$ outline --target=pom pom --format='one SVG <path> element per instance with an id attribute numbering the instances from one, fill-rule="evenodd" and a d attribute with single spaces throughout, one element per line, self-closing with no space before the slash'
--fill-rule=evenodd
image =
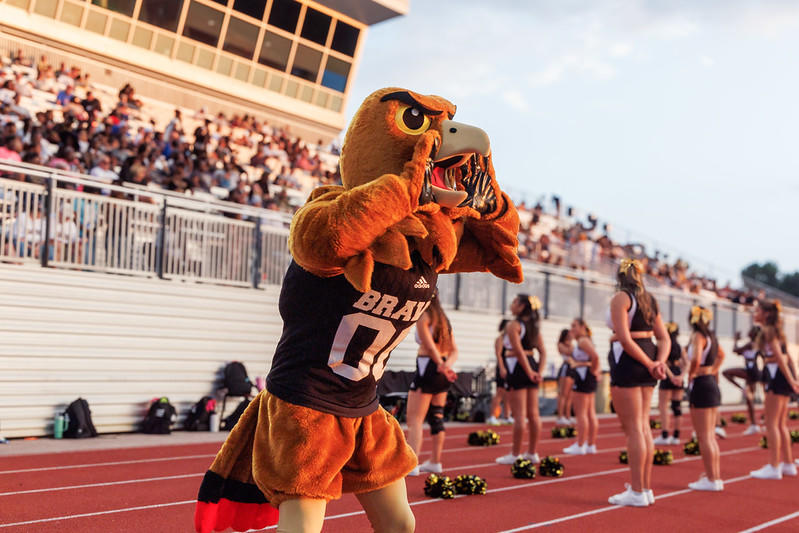
<path id="1" fill-rule="evenodd" d="M 622 450 L 619 455 L 619 462 L 622 464 L 628 464 L 629 460 L 628 456 L 628 452 L 626 450 Z"/>
<path id="2" fill-rule="evenodd" d="M 650 428 L 660 430 L 662 427 L 661 422 L 658 420 L 650 419 Z"/>
<path id="3" fill-rule="evenodd" d="M 499 444 L 500 438 L 498 434 L 492 430 L 483 430 L 470 433 L 467 441 L 470 446 L 491 446 Z"/>
<path id="4" fill-rule="evenodd" d="M 533 479 L 536 475 L 536 467 L 530 460 L 522 458 L 518 458 L 511 467 L 511 472 L 514 478 L 525 479 Z"/>
<path id="5" fill-rule="evenodd" d="M 547 456 L 542 459 L 539 468 L 541 475 L 549 477 L 561 477 L 564 472 L 564 466 L 562 465 L 557 457 Z"/>
<path id="6" fill-rule="evenodd" d="M 653 465 L 670 465 L 673 461 L 673 455 L 670 450 L 666 450 L 656 449 L 653 459 Z"/>
<path id="7" fill-rule="evenodd" d="M 572 425 L 567 427 L 552 427 L 551 434 L 552 438 L 574 438 L 577 434 L 576 430 Z"/>
<path id="8" fill-rule="evenodd" d="M 725 427 L 727 426 L 727 422 L 725 418 L 721 417 L 720 418 L 720 423 L 721 427 Z"/>
<path id="9" fill-rule="evenodd" d="M 760 439 L 759 443 L 760 447 L 766 449 L 768 448 L 767 438 L 764 436 Z"/>
<path id="10" fill-rule="evenodd" d="M 791 430 L 790 433 L 791 443 L 795 443 L 799 442 L 799 430 Z"/>
<path id="11" fill-rule="evenodd" d="M 701 453 L 699 447 L 698 441 L 694 438 L 684 444 L 684 453 L 688 455 L 700 455 Z"/>
<path id="12" fill-rule="evenodd" d="M 746 423 L 747 419 L 746 415 L 745 415 L 741 413 L 736 413 L 732 415 L 731 416 L 731 421 L 734 423 L 738 424 L 742 424 Z"/>
<path id="13" fill-rule="evenodd" d="M 454 484 L 455 490 L 457 494 L 472 495 L 485 495 L 487 488 L 486 481 L 478 476 L 472 475 L 460 475 L 455 478 Z"/>
<path id="14" fill-rule="evenodd" d="M 792 420 L 796 420 L 799 419 L 799 411 L 790 411 L 788 415 L 788 418 Z"/>
<path id="15" fill-rule="evenodd" d="M 451 499 L 455 497 L 455 487 L 454 485 L 448 476 L 439 476 L 436 474 L 430 474 L 425 482 L 424 491 L 426 496 L 434 498 Z"/>

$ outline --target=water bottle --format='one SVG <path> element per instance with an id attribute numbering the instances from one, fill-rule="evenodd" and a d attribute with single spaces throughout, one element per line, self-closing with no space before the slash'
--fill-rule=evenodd
<path id="1" fill-rule="evenodd" d="M 210 413 L 209 426 L 210 424 L 210 432 L 219 432 L 219 427 L 220 425 L 219 414 L 214 411 Z"/>
<path id="2" fill-rule="evenodd" d="M 63 434 L 65 427 L 65 417 L 63 413 L 59 413 L 55 415 L 54 422 L 54 438 L 59 439 L 63 438 Z"/>

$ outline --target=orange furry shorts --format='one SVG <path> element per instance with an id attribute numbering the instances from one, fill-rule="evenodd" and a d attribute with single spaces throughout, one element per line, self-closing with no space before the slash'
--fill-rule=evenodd
<path id="1" fill-rule="evenodd" d="M 284 401 L 264 390 L 251 402 L 220 451 L 210 470 L 226 478 L 248 483 L 254 482 L 272 506 L 276 507 L 287 499 L 301 497 L 330 500 L 340 498 L 342 492 L 365 493 L 385 487 L 405 477 L 417 464 L 416 456 L 406 442 L 398 421 L 381 407 L 368 416 L 357 418 L 340 417 Z"/>

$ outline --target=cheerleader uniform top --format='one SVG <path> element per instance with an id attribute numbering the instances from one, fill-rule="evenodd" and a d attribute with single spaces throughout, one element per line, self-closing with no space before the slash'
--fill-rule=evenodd
<path id="1" fill-rule="evenodd" d="M 717 357 L 718 351 L 718 346 L 713 335 L 706 337 L 706 345 L 702 352 L 699 367 L 709 367 L 713 365 Z M 693 342 L 687 349 L 686 355 L 689 361 L 693 361 L 694 355 Z"/>
<path id="2" fill-rule="evenodd" d="M 584 363 L 585 362 L 589 362 L 590 358 L 589 354 L 581 349 L 576 345 L 573 351 L 572 356 L 576 362 Z M 575 373 L 578 374 L 581 380 L 585 380 L 589 370 L 589 366 L 582 366 L 574 368 Z"/>
<path id="3" fill-rule="evenodd" d="M 520 329 L 519 334 L 522 346 L 522 348 L 525 352 L 533 350 L 532 342 L 527 340 L 526 336 L 526 325 L 520 320 L 515 320 L 519 323 Z M 504 332 L 503 339 L 503 356 L 507 360 L 511 359 L 515 362 L 517 358 L 513 353 L 512 346 L 508 334 Z M 528 357 L 532 357 L 530 354 Z"/>
<path id="4" fill-rule="evenodd" d="M 755 360 L 758 352 L 756 349 L 747 349 L 749 350 L 744 350 L 742 354 L 744 358 L 747 362 Z"/>
<path id="5" fill-rule="evenodd" d="M 630 309 L 627 312 L 629 329 L 631 332 L 642 331 L 652 331 L 653 327 L 653 323 L 647 322 L 637 303 L 635 296 L 630 292 L 624 291 L 629 297 L 631 301 Z M 606 323 L 609 328 L 615 332 L 614 326 L 612 320 L 610 309 L 609 307 L 606 314 Z M 657 303 L 655 299 L 650 296 L 656 315 L 658 311 Z"/>
<path id="6" fill-rule="evenodd" d="M 680 345 L 678 344 L 676 340 L 671 340 L 671 349 L 667 361 L 670 367 L 678 367 L 681 358 L 682 352 Z"/>
<path id="7" fill-rule="evenodd" d="M 418 331 L 418 326 L 415 332 L 415 339 L 416 343 L 420 346 L 420 350 L 423 346 L 423 343 Z M 438 347 L 438 342 L 440 340 L 435 338 L 432 325 L 429 325 L 428 329 L 435 345 Z M 427 357 L 433 359 L 430 355 L 419 353 L 416 357 Z M 448 356 L 442 353 L 442 360 L 446 360 L 447 357 Z"/>

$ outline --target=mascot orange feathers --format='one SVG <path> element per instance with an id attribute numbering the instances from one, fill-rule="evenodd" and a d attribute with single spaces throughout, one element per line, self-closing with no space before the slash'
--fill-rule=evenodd
<path id="1" fill-rule="evenodd" d="M 406 498 L 404 477 L 417 463 L 396 420 L 378 406 L 376 387 L 392 350 L 400 343 L 430 303 L 439 273 L 486 271 L 515 283 L 523 279 L 517 251 L 518 216 L 512 202 L 496 183 L 487 135 L 480 129 L 453 121 L 455 106 L 441 97 L 420 95 L 404 89 L 386 87 L 370 95 L 359 108 L 346 135 L 340 162 L 343 186 L 318 187 L 292 220 L 288 244 L 293 259 L 284 279 L 278 306 L 285 325 L 267 379 L 267 389 L 252 401 L 220 451 L 201 484 L 195 519 L 197 532 L 208 533 L 232 527 L 238 531 L 263 528 L 279 521 L 278 530 L 292 531 L 311 523 L 321 528 L 326 502 L 352 491 L 365 503 L 369 519 L 377 530 L 385 519 L 411 532 L 415 523 Z"/>

